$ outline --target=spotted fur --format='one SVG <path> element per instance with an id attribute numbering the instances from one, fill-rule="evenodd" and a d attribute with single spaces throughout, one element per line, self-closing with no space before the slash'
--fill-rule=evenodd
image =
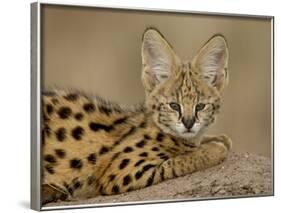
<path id="1" fill-rule="evenodd" d="M 231 145 L 230 139 L 225 136 L 203 136 L 204 130 L 213 123 L 221 103 L 221 93 L 227 82 L 227 69 L 228 51 L 225 40 L 222 36 L 215 36 L 204 45 L 192 61 L 188 62 L 181 62 L 163 36 L 156 29 L 147 29 L 143 35 L 142 56 L 143 64 L 142 79 L 146 95 L 146 103 L 128 108 L 117 105 L 97 97 L 90 97 L 80 92 L 66 91 L 61 90 L 43 93 L 43 127 L 42 132 L 43 162 L 43 204 L 50 202 L 75 198 L 85 198 L 100 195 L 108 195 L 122 193 L 150 186 L 170 178 L 174 178 L 219 164 L 226 157 Z"/>

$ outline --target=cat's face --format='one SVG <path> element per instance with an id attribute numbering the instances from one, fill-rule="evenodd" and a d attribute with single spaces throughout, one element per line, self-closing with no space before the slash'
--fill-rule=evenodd
<path id="1" fill-rule="evenodd" d="M 207 42 L 198 53 L 191 62 L 181 62 L 168 43 L 159 32 L 153 29 L 149 29 L 144 33 L 142 51 L 143 67 L 142 78 L 146 93 L 146 105 L 152 112 L 155 123 L 165 132 L 174 136 L 183 138 L 187 140 L 191 140 L 202 133 L 204 129 L 214 122 L 215 117 L 220 107 L 221 93 L 227 82 L 227 70 L 228 52 L 225 40 L 222 36 L 218 36 L 214 37 Z"/>
<path id="2" fill-rule="evenodd" d="M 217 91 L 205 85 L 195 76 L 190 76 L 189 69 L 184 64 L 180 68 L 182 73 L 175 77 L 176 76 L 171 77 L 168 81 L 164 83 L 150 93 L 147 98 L 147 106 L 152 110 L 155 123 L 165 132 L 175 136 L 187 139 L 191 139 L 197 135 L 207 127 L 214 122 L 214 120 L 220 106 L 220 96 Z"/>

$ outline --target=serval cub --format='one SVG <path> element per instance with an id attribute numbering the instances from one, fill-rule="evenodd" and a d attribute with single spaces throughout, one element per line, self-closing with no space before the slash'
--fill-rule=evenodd
<path id="1" fill-rule="evenodd" d="M 149 28 L 144 32 L 142 42 L 142 80 L 146 95 L 145 103 L 132 107 L 122 107 L 97 97 L 90 97 L 82 93 L 62 91 L 46 92 L 43 96 L 43 115 L 44 119 L 43 134 L 43 184 L 42 188 L 43 198 L 43 204 L 54 201 L 93 197 L 99 195 L 109 195 L 127 192 L 156 184 L 167 179 L 173 178 L 217 165 L 225 159 L 231 146 L 231 140 L 226 136 L 204 136 L 204 130 L 213 123 L 221 104 L 221 94 L 227 82 L 228 49 L 224 36 L 216 35 L 210 39 L 190 62 L 182 62 L 162 35 L 155 29 Z"/>

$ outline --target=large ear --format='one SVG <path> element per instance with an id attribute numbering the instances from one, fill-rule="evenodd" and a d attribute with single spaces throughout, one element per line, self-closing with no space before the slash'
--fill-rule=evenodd
<path id="1" fill-rule="evenodd" d="M 158 85 L 166 81 L 175 70 L 179 62 L 178 58 L 171 47 L 161 34 L 155 29 L 149 29 L 144 32 L 143 36 L 142 49 L 142 63 L 143 67 L 142 74 L 142 79 L 146 92 L 150 92 Z"/>
<path id="2" fill-rule="evenodd" d="M 193 71 L 197 72 L 202 80 L 209 85 L 215 87 L 220 92 L 222 92 L 223 88 L 227 85 L 228 81 L 228 57 L 229 59 L 228 49 L 226 41 L 224 37 L 220 35 L 216 35 L 209 40 L 201 49 L 192 61 L 191 66 Z"/>

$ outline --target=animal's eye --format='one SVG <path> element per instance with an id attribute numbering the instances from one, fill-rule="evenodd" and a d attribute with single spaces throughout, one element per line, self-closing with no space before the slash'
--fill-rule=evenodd
<path id="1" fill-rule="evenodd" d="M 180 112 L 180 105 L 178 103 L 172 102 L 168 105 L 174 110 Z"/>
<path id="2" fill-rule="evenodd" d="M 200 111 L 204 109 L 205 108 L 205 104 L 201 103 L 200 103 L 198 104 L 197 104 L 195 109 L 197 110 L 195 111 Z"/>

